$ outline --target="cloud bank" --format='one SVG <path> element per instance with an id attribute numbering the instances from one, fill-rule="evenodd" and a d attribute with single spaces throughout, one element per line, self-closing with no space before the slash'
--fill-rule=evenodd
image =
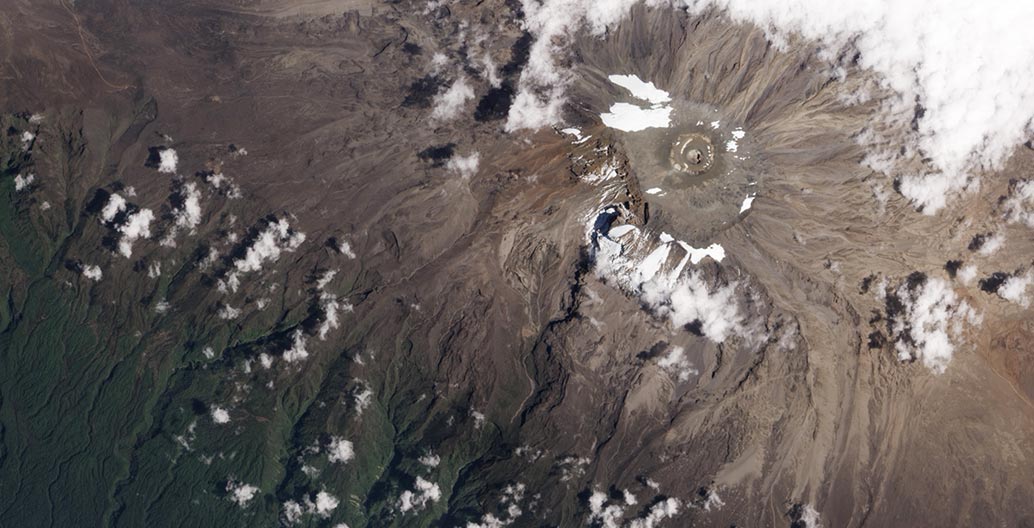
<path id="1" fill-rule="evenodd" d="M 1034 82 L 1034 39 L 1029 38 L 1028 21 L 1034 19 L 1034 3 L 1021 0 L 1000 1 L 991 6 L 960 0 L 917 0 L 902 3 L 889 0 L 790 0 L 780 1 L 728 0 L 642 0 L 646 6 L 671 5 L 688 8 L 693 14 L 717 7 L 734 20 L 761 26 L 778 45 L 795 35 L 817 42 L 830 58 L 849 45 L 860 51 L 859 66 L 877 73 L 883 85 L 899 95 L 885 105 L 885 114 L 896 122 L 908 123 L 916 116 L 914 150 L 930 160 L 929 171 L 902 175 L 900 192 L 929 215 L 945 207 L 950 198 L 973 186 L 973 178 L 982 170 L 1000 170 L 1015 146 L 1034 134 Z M 526 28 L 535 38 L 506 127 L 508 131 L 539 127 L 560 122 L 565 87 L 571 82 L 564 49 L 579 29 L 600 38 L 640 0 L 522 0 Z M 875 169 L 890 169 L 882 164 Z"/>

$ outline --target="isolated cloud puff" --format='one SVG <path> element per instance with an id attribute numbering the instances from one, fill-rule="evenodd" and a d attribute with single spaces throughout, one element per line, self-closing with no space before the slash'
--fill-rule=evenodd
<path id="1" fill-rule="evenodd" d="M 168 148 L 164 148 L 159 153 L 159 159 L 158 172 L 165 173 L 175 174 L 178 166 L 178 155 L 175 150 Z"/>
<path id="2" fill-rule="evenodd" d="M 298 362 L 307 358 L 309 354 L 306 347 L 307 341 L 301 329 L 297 329 L 293 334 L 292 342 L 292 346 L 282 354 L 285 362 L 292 363 Z"/>
<path id="3" fill-rule="evenodd" d="M 451 85 L 449 89 L 437 96 L 434 101 L 434 105 L 432 111 L 432 118 L 439 121 L 447 121 L 453 119 L 459 115 L 469 100 L 473 99 L 475 95 L 473 89 L 464 77 L 460 77 Z"/>
<path id="4" fill-rule="evenodd" d="M 332 437 L 331 442 L 328 448 L 328 458 L 331 463 L 346 463 L 354 458 L 354 446 L 352 442 L 340 437 Z"/>
<path id="5" fill-rule="evenodd" d="M 88 279 L 95 281 L 100 281 L 103 275 L 102 271 L 100 267 L 96 265 L 85 265 L 82 269 L 82 275 Z"/>
<path id="6" fill-rule="evenodd" d="M 1034 281 L 1034 271 L 1027 272 L 1009 277 L 997 290 L 997 294 L 1002 298 L 1026 308 L 1030 306 L 1030 299 L 1026 292 L 1028 288 Z"/>
<path id="7" fill-rule="evenodd" d="M 479 154 L 475 152 L 467 156 L 454 156 L 447 163 L 446 168 L 459 174 L 465 179 L 469 179 L 477 173 L 479 165 Z"/>
<path id="8" fill-rule="evenodd" d="M 232 478 L 228 480 L 226 487 L 227 495 L 231 501 L 242 507 L 246 506 L 257 494 L 259 490 L 256 486 L 237 481 Z"/>
<path id="9" fill-rule="evenodd" d="M 407 490 L 402 493 L 397 503 L 398 508 L 400 512 L 405 513 L 422 510 L 432 503 L 438 501 L 441 497 L 441 491 L 438 485 L 418 476 L 414 485 L 414 490 Z"/>
<path id="10" fill-rule="evenodd" d="M 16 192 L 20 192 L 28 188 L 34 183 L 35 179 L 35 174 L 28 174 L 26 177 L 19 174 L 14 178 L 15 190 Z"/>

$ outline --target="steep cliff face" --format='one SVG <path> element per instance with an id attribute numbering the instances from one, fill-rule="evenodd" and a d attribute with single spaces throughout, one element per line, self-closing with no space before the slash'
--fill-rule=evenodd
<path id="1" fill-rule="evenodd" d="M 965 526 L 994 521 L 1014 526 L 1034 522 L 1029 474 L 1032 432 L 1029 313 L 1023 304 L 1032 248 L 1017 207 L 1034 150 L 1017 149 L 1004 171 L 940 216 L 921 216 L 864 158 L 875 156 L 904 172 L 924 163 L 892 143 L 915 133 L 908 124 L 873 119 L 888 93 L 849 56 L 828 58 L 803 39 L 774 46 L 758 28 L 730 22 L 720 13 L 637 6 L 600 36 L 573 27 L 556 49 L 564 68 L 564 127 L 508 132 L 507 121 L 542 42 L 519 2 L 79 2 L 12 2 L 4 21 L 0 232 L 0 524 L 159 526 L 732 526 Z M 689 133 L 706 136 L 716 162 L 698 175 L 671 170 L 672 145 Z M 619 111 L 663 124 L 631 132 L 615 124 Z M 1009 246 L 989 250 L 1004 233 Z"/>

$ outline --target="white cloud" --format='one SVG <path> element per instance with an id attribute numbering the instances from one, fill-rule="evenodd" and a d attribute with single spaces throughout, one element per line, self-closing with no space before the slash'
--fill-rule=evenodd
<path id="1" fill-rule="evenodd" d="M 292 525 L 297 523 L 306 512 L 305 507 L 296 501 L 292 500 L 289 500 L 282 504 L 282 514 L 287 525 Z"/>
<path id="2" fill-rule="evenodd" d="M 211 417 L 214 423 L 219 424 L 224 424 L 229 422 L 230 420 L 229 412 L 226 409 L 219 406 L 213 406 L 211 413 Z"/>
<path id="3" fill-rule="evenodd" d="M 331 442 L 328 448 L 328 458 L 331 463 L 346 463 L 354 458 L 354 446 L 352 442 L 340 437 L 332 437 Z"/>
<path id="4" fill-rule="evenodd" d="M 323 490 L 317 493 L 315 508 L 315 512 L 321 517 L 328 518 L 332 512 L 339 504 L 339 500 L 335 497 Z"/>
<path id="5" fill-rule="evenodd" d="M 1010 193 L 1004 204 L 1004 207 L 1008 221 L 1012 223 L 1021 222 L 1029 227 L 1034 228 L 1034 180 L 1024 180 L 1019 182 L 1011 188 Z"/>
<path id="6" fill-rule="evenodd" d="M 507 132 L 511 132 L 524 129 L 535 129 L 561 122 L 561 111 L 565 101 L 562 88 L 554 88 L 549 90 L 545 99 L 528 91 L 521 91 L 516 94 L 509 110 L 507 121 L 504 128 Z"/>
<path id="7" fill-rule="evenodd" d="M 660 524 L 663 520 L 675 517 L 679 513 L 681 506 L 681 502 L 675 498 L 668 498 L 659 502 L 649 509 L 645 517 L 634 519 L 628 524 L 629 528 L 654 528 Z"/>
<path id="8" fill-rule="evenodd" d="M 725 504 L 723 500 L 719 496 L 715 490 L 711 489 L 712 490 L 708 490 L 707 498 L 704 504 L 703 509 L 708 512 L 713 510 L 717 511 L 721 509 Z"/>
<path id="9" fill-rule="evenodd" d="M 101 212 L 101 217 L 103 222 L 109 222 L 113 221 L 117 214 L 127 209 L 127 202 L 122 196 L 113 193 L 109 197 L 108 201 L 105 205 Z"/>
<path id="10" fill-rule="evenodd" d="M 301 329 L 298 329 L 294 331 L 292 346 L 284 352 L 282 357 L 286 362 L 291 363 L 301 361 L 307 358 L 309 354 L 306 347 L 306 339 Z"/>
<path id="11" fill-rule="evenodd" d="M 601 234 L 596 235 L 595 268 L 597 276 L 614 282 L 623 289 L 638 296 L 656 315 L 670 319 L 673 325 L 679 327 L 692 323 L 698 323 L 702 334 L 713 341 L 722 342 L 733 334 L 746 335 L 743 319 L 739 312 L 736 297 L 737 283 L 711 287 L 697 270 L 685 271 L 689 263 L 697 264 L 705 258 L 721 261 L 726 256 L 722 246 L 715 244 L 703 249 L 695 248 L 663 232 L 659 244 L 637 230 L 623 230 L 619 242 Z M 682 248 L 683 256 L 673 267 L 668 264 L 672 250 L 677 247 Z M 594 218 L 589 220 L 588 239 L 592 244 Z"/>
<path id="12" fill-rule="evenodd" d="M 200 204 L 201 193 L 198 189 L 197 184 L 193 182 L 186 182 L 180 188 L 178 192 L 181 202 L 173 212 L 174 222 L 173 227 L 162 242 L 162 245 L 175 247 L 175 237 L 178 230 L 183 229 L 193 232 L 201 220 L 202 211 Z"/>
<path id="13" fill-rule="evenodd" d="M 247 249 L 244 257 L 235 261 L 234 265 L 236 270 L 240 272 L 251 272 L 259 270 L 264 263 L 278 260 L 282 252 L 295 250 L 305 239 L 305 234 L 291 230 L 286 218 L 275 221 L 270 221 L 265 230 L 263 230 Z"/>
<path id="14" fill-rule="evenodd" d="M 241 310 L 233 307 L 229 305 L 223 305 L 218 312 L 218 317 L 225 320 L 230 320 L 238 318 L 241 314 Z"/>
<path id="15" fill-rule="evenodd" d="M 803 523 L 805 528 L 821 528 L 819 513 L 814 508 L 812 505 L 808 504 L 803 506 L 800 513 L 800 517 L 799 521 Z"/>
<path id="16" fill-rule="evenodd" d="M 438 485 L 418 476 L 416 479 L 414 490 L 407 490 L 402 493 L 397 504 L 400 512 L 405 513 L 412 511 L 418 511 L 423 509 L 433 502 L 437 502 L 441 497 L 441 491 Z"/>
<path id="17" fill-rule="evenodd" d="M 273 357 L 266 353 L 261 353 L 259 356 L 259 361 L 263 368 L 268 369 L 272 367 L 273 361 Z"/>
<path id="18" fill-rule="evenodd" d="M 601 35 L 607 27 L 624 17 L 634 2 L 630 0 L 530 0 L 521 0 L 521 7 L 525 14 L 524 27 L 536 37 L 530 47 L 528 62 L 521 74 L 518 84 L 518 92 L 510 109 L 505 129 L 509 131 L 541 127 L 559 122 L 561 118 L 561 110 L 565 100 L 564 89 L 570 81 L 570 73 L 560 64 L 564 49 L 580 27 L 587 24 L 594 35 Z"/>
<path id="19" fill-rule="evenodd" d="M 353 393 L 353 398 L 354 396 L 356 414 L 361 416 L 363 412 L 369 405 L 372 401 L 373 392 L 368 385 L 360 380 L 356 380 L 360 385 Z"/>
<path id="20" fill-rule="evenodd" d="M 161 273 L 161 264 L 158 260 L 150 263 L 148 267 L 148 277 L 153 279 L 160 277 Z"/>
<path id="21" fill-rule="evenodd" d="M 18 192 L 22 191 L 30 186 L 35 180 L 35 174 L 29 174 L 23 177 L 20 173 L 14 179 L 15 187 L 15 191 Z"/>
<path id="22" fill-rule="evenodd" d="M 460 174 L 465 179 L 469 179 L 477 173 L 479 165 L 479 154 L 475 152 L 467 156 L 457 156 L 450 159 L 446 165 L 447 169 L 451 170 Z"/>
<path id="23" fill-rule="evenodd" d="M 1009 277 L 997 290 L 997 294 L 1002 298 L 1026 308 L 1030 306 L 1030 299 L 1026 292 L 1027 288 L 1034 282 L 1034 271 L 1028 271 L 1028 272 Z"/>
<path id="24" fill-rule="evenodd" d="M 608 500 L 608 496 L 604 491 L 596 490 L 589 496 L 589 504 L 590 514 L 588 520 L 590 524 L 597 523 L 604 528 L 620 528 L 624 515 L 624 508 L 619 504 L 607 504 Z"/>
<path id="25" fill-rule="evenodd" d="M 328 270 L 319 276 L 316 282 L 316 288 L 322 291 L 333 280 L 337 273 L 337 270 Z"/>
<path id="26" fill-rule="evenodd" d="M 669 353 L 658 361 L 658 366 L 676 377 L 680 381 L 687 381 L 691 375 L 699 374 L 698 370 L 692 367 L 692 364 L 686 356 L 684 348 L 679 346 L 675 346 L 670 349 Z"/>
<path id="27" fill-rule="evenodd" d="M 36 135 L 29 131 L 25 131 L 21 134 L 20 138 L 22 145 L 23 150 L 28 150 L 31 146 L 33 141 L 36 137 Z"/>
<path id="28" fill-rule="evenodd" d="M 909 176 L 902 180 L 901 192 L 931 213 L 943 207 L 948 196 L 966 187 L 967 176 L 981 168 L 999 169 L 1012 150 L 1030 131 L 1030 121 L 1034 113 L 1034 87 L 1027 81 L 1034 72 L 1034 41 L 1025 37 L 1024 21 L 1034 18 L 1034 4 L 1027 2 L 1000 2 L 991 10 L 959 0 L 922 0 L 904 3 L 883 0 L 856 2 L 848 0 L 795 0 L 777 3 L 763 3 L 740 0 L 690 1 L 697 12 L 714 4 L 726 10 L 733 19 L 754 22 L 780 39 L 792 32 L 820 42 L 831 53 L 852 42 L 861 53 L 858 63 L 881 74 L 884 84 L 900 94 L 900 102 L 887 110 L 911 109 L 916 98 L 927 109 L 918 122 L 918 148 L 933 160 L 934 173 Z"/>
<path id="29" fill-rule="evenodd" d="M 896 294 L 905 308 L 900 323 L 904 323 L 909 339 L 898 339 L 895 345 L 900 360 L 916 358 L 936 373 L 944 373 L 956 349 L 952 339 L 961 335 L 963 323 L 979 324 L 979 317 L 967 303 L 960 301 L 954 291 L 944 280 L 937 278 L 930 278 L 910 289 L 907 282 L 899 287 Z"/>
<path id="30" fill-rule="evenodd" d="M 350 259 L 355 259 L 356 255 L 350 243 L 345 240 L 341 240 L 338 245 L 338 251 Z"/>
<path id="31" fill-rule="evenodd" d="M 82 273 L 84 277 L 94 281 L 99 281 L 102 277 L 102 271 L 99 266 L 95 265 L 85 265 L 82 269 Z"/>
<path id="32" fill-rule="evenodd" d="M 986 257 L 994 254 L 1004 245 L 1005 237 L 1002 233 L 996 233 L 985 240 L 979 250 L 979 254 Z"/>
<path id="33" fill-rule="evenodd" d="M 153 212 L 149 209 L 141 209 L 127 217 L 125 222 L 117 228 L 122 234 L 118 247 L 121 254 L 127 258 L 131 256 L 133 243 L 138 239 L 150 237 L 150 224 L 154 217 Z"/>
<path id="34" fill-rule="evenodd" d="M 232 478 L 227 481 L 226 490 L 231 501 L 242 507 L 246 506 L 256 495 L 260 491 L 258 487 L 238 481 Z"/>
<path id="35" fill-rule="evenodd" d="M 464 107 L 469 100 L 473 99 L 475 95 L 473 89 L 464 77 L 460 77 L 451 85 L 449 89 L 437 96 L 434 101 L 434 106 L 432 112 L 432 119 L 440 121 L 446 121 L 454 119 L 462 112 Z"/>
<path id="36" fill-rule="evenodd" d="M 418 458 L 418 462 L 425 466 L 431 468 L 435 468 L 441 463 L 441 457 L 431 452 L 428 452 Z"/>
<path id="37" fill-rule="evenodd" d="M 162 173 L 167 173 L 176 174 L 178 163 L 178 155 L 175 150 L 168 148 L 164 148 L 159 153 L 159 162 L 158 171 Z"/>
<path id="38" fill-rule="evenodd" d="M 504 512 L 501 518 L 491 513 L 487 513 L 483 515 L 479 523 L 468 522 L 465 528 L 501 528 L 511 525 L 523 512 L 519 505 L 520 502 L 523 498 L 526 488 L 525 484 L 519 482 L 514 484 L 508 484 L 504 489 L 498 505 L 498 509 Z"/>
<path id="39" fill-rule="evenodd" d="M 648 5 L 674 4 L 687 6 L 695 14 L 717 6 L 736 21 L 751 22 L 765 29 L 778 45 L 796 34 L 818 42 L 829 58 L 849 44 L 858 48 L 860 66 L 880 74 L 882 84 L 899 94 L 897 100 L 886 103 L 884 112 L 898 122 L 909 123 L 916 100 L 926 109 L 919 119 L 914 148 L 933 161 L 929 173 L 904 175 L 900 191 L 929 215 L 943 208 L 949 198 L 968 187 L 969 177 L 981 169 L 1000 169 L 1014 147 L 1030 135 L 1034 106 L 1034 40 L 1027 37 L 1026 21 L 1034 19 L 1034 3 L 1021 1 L 999 2 L 991 10 L 981 4 L 959 0 L 918 0 L 904 3 L 887 0 L 791 0 L 780 2 L 760 2 L 745 0 L 645 0 Z M 526 28 L 535 36 L 527 66 L 521 74 L 518 93 L 506 129 L 536 128 L 559 121 L 559 110 L 570 74 L 561 64 L 568 41 L 583 26 L 596 36 L 623 18 L 638 0 L 522 0 Z"/>
<path id="40" fill-rule="evenodd" d="M 335 295 L 322 291 L 333 279 L 338 271 L 334 270 L 329 270 L 317 279 L 316 288 L 321 291 L 320 296 L 320 303 L 324 318 L 318 330 L 318 335 L 321 340 L 325 340 L 330 330 L 337 329 L 340 325 L 338 314 L 342 309 L 346 311 L 352 311 L 353 307 L 346 302 L 343 307 Z"/>
<path id="41" fill-rule="evenodd" d="M 976 277 L 978 273 L 978 268 L 974 265 L 970 264 L 963 267 L 959 270 L 956 276 L 963 285 L 967 285 L 971 284 Z"/>

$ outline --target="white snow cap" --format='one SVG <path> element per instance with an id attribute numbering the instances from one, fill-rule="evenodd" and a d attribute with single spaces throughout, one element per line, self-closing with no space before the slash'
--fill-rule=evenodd
<path id="1" fill-rule="evenodd" d="M 601 114 L 601 120 L 608 127 L 627 132 L 635 132 L 645 130 L 649 128 L 666 128 L 670 125 L 671 107 L 666 106 L 658 108 L 643 108 L 637 105 L 626 103 L 615 103 L 610 108 L 609 112 Z"/>
<path id="2" fill-rule="evenodd" d="M 899 94 L 898 100 L 885 106 L 885 112 L 906 123 L 912 119 L 916 101 L 926 110 L 918 120 L 918 133 L 912 149 L 932 159 L 933 170 L 928 174 L 903 175 L 900 192 L 930 215 L 943 208 L 949 198 L 966 188 L 968 178 L 982 168 L 1000 169 L 1013 149 L 1033 133 L 1034 105 L 1034 39 L 1028 38 L 1027 21 L 1034 20 L 1034 2 L 1015 0 L 996 3 L 993 8 L 963 0 L 917 0 L 903 3 L 890 0 L 789 0 L 780 2 L 743 0 L 646 0 L 645 4 L 687 6 L 693 14 L 717 7 L 735 21 L 751 22 L 766 30 L 778 45 L 794 33 L 817 42 L 830 58 L 849 44 L 860 50 L 859 66 L 877 72 L 885 85 Z M 567 43 L 583 26 L 593 35 L 602 36 L 607 28 L 622 20 L 639 0 L 522 0 L 526 29 L 534 35 L 528 63 L 520 77 L 517 94 L 507 122 L 507 129 L 535 128 L 558 122 L 570 73 L 561 65 Z"/>
<path id="3" fill-rule="evenodd" d="M 606 126 L 627 132 L 635 132 L 651 128 L 667 128 L 670 124 L 671 114 L 674 108 L 665 104 L 671 101 L 670 95 L 666 91 L 656 88 L 652 82 L 645 82 L 635 75 L 610 75 L 609 80 L 613 83 L 627 89 L 634 98 L 650 103 L 651 107 L 645 108 L 637 104 L 631 104 L 623 102 L 613 103 L 608 113 L 601 114 L 601 119 Z"/>
<path id="4" fill-rule="evenodd" d="M 608 236 L 596 236 L 598 247 L 595 254 L 595 272 L 600 277 L 614 282 L 623 289 L 635 295 L 658 316 L 668 318 L 674 326 L 681 327 L 691 323 L 698 323 L 700 332 L 707 338 L 719 343 L 736 333 L 747 335 L 736 299 L 737 283 L 712 287 L 708 285 L 697 270 L 684 271 L 689 263 L 697 264 L 707 257 L 719 262 L 725 257 L 724 248 L 717 243 L 701 250 L 662 232 L 658 244 L 637 230 L 625 230 L 617 241 Z M 685 253 L 674 267 L 666 269 L 674 245 L 681 247 Z M 593 220 L 590 219 L 589 237 L 591 242 Z M 648 252 L 645 257 L 638 256 Z"/>
<path id="5" fill-rule="evenodd" d="M 168 148 L 164 148 L 159 153 L 159 161 L 158 172 L 165 173 L 176 174 L 178 163 L 178 155 L 175 150 Z"/>
<path id="6" fill-rule="evenodd" d="M 611 75 L 607 77 L 612 83 L 622 87 L 631 92 L 632 96 L 638 99 L 646 101 L 652 104 L 661 104 L 670 102 L 671 98 L 669 93 L 656 87 L 652 82 L 645 82 L 635 75 Z"/>
<path id="7" fill-rule="evenodd" d="M 755 201 L 756 195 L 751 194 L 747 196 L 743 200 L 739 213 L 743 213 L 749 210 L 752 206 L 754 199 Z"/>

